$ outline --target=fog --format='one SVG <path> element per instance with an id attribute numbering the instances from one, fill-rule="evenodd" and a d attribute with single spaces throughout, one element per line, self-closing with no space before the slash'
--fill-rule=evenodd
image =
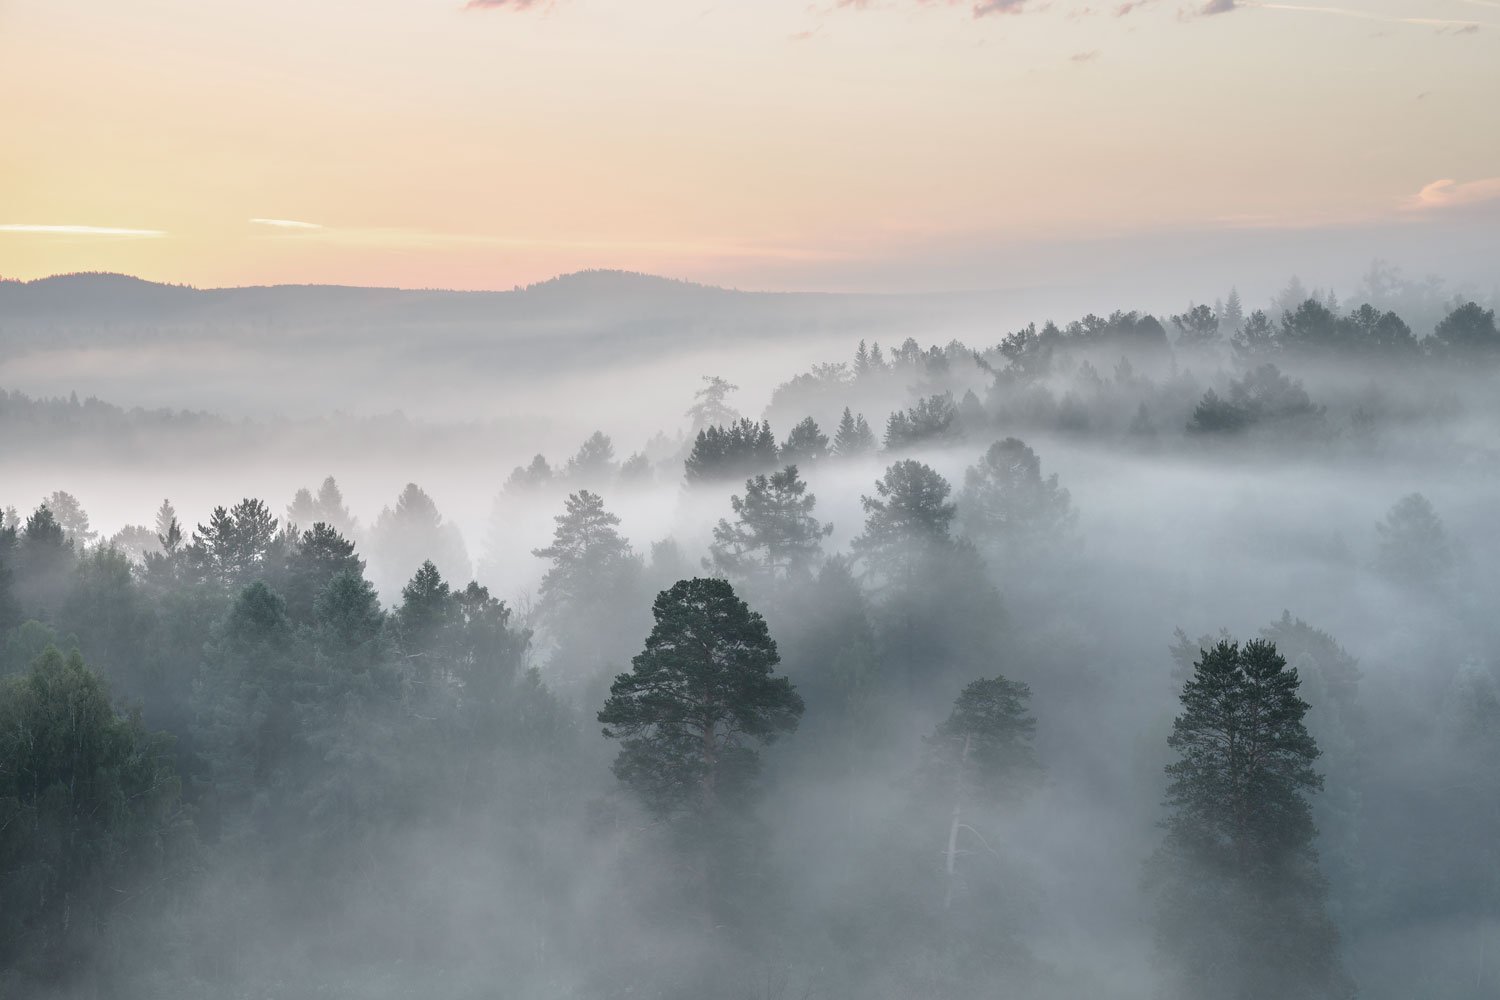
<path id="1" fill-rule="evenodd" d="M 0 642 L 10 731 L 72 733 L 25 684 L 50 643 L 101 677 L 135 751 L 97 765 L 110 822 L 34 793 L 45 767 L 15 762 L 0 777 L 0 997 L 1028 997 L 1493 997 L 1500 988 L 1500 632 L 1492 613 L 1500 594 L 1500 344 L 1492 296 L 1443 293 L 1376 268 L 1361 285 L 1330 290 L 1294 283 L 1264 301 L 1230 295 L 1231 279 L 1107 316 L 1005 296 L 753 296 L 624 275 L 590 274 L 494 297 L 340 289 L 182 290 L 93 276 L 0 289 L 0 506 L 16 508 L 0 550 Z M 1300 789 L 1317 831 L 1297 841 L 1297 807 L 1257 806 L 1254 874 L 1240 879 L 1174 840 L 1171 736 L 1222 632 L 1241 646 L 1264 636 L 1297 673 L 1321 786 Z M 676 583 L 721 578 L 765 623 L 801 710 L 724 736 L 722 776 L 666 779 L 669 755 L 630 758 L 629 720 L 623 684 Z M 733 534 L 740 500 L 791 464 L 807 490 L 776 495 L 786 560 Z M 954 707 L 995 677 L 1027 686 L 1017 711 L 979 731 Z M 1357 316 L 1364 302 L 1406 320 L 1404 336 Z M 292 524 L 325 523 L 355 547 L 352 555 Z M 156 538 L 162 500 L 174 509 L 182 542 Z M 788 440 L 805 417 L 834 443 Z M 846 408 L 871 434 L 835 436 Z M 592 496 L 606 515 L 578 529 Z"/>

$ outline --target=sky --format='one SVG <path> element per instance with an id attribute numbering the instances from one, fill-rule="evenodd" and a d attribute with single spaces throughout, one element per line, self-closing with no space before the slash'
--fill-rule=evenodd
<path id="1" fill-rule="evenodd" d="M 100 270 L 204 286 L 308 282 L 501 290 L 588 267 L 624 268 L 743 288 L 899 291 L 993 288 L 1134 275 L 1146 257 L 1165 267 L 1321 267 L 1342 259 L 1356 272 L 1378 255 L 1412 267 L 1487 273 L 1500 229 L 1500 0 L 1136 0 L 485 0 L 132 0 L 1 0 L 0 278 Z"/>

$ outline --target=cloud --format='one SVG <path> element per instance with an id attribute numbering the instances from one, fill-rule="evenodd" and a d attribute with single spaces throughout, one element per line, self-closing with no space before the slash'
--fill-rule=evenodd
<path id="1" fill-rule="evenodd" d="M 1292 4 L 1259 0 L 1211 0 L 1210 6 L 1221 3 L 1227 3 L 1230 9 L 1241 8 L 1321 14 L 1387 23 L 1436 28 L 1450 33 L 1469 34 L 1477 32 L 1480 27 L 1500 27 L 1500 25 L 1464 19 L 1439 18 L 1393 15 L 1346 7 Z"/>
<path id="2" fill-rule="evenodd" d="M 1077 63 L 1083 63 L 1092 61 L 1098 58 L 1100 54 L 1100 50 L 1099 49 L 1076 53 L 1070 56 L 1071 61 Z"/>
<path id="3" fill-rule="evenodd" d="M 160 237 L 168 235 L 165 231 L 145 229 L 74 225 L 0 224 L 0 232 L 38 234 L 87 236 L 128 237 Z"/>
<path id="4" fill-rule="evenodd" d="M 287 219 L 259 218 L 250 218 L 248 223 L 286 229 L 303 230 L 320 230 L 326 228 L 319 224 Z"/>
<path id="5" fill-rule="evenodd" d="M 979 18 L 994 14 L 1017 14 L 1021 13 L 1027 0 L 979 0 L 973 4 L 973 17 Z"/>
<path id="6" fill-rule="evenodd" d="M 1442 179 L 1429 183 L 1408 201 L 1408 207 L 1415 210 L 1436 210 L 1500 200 L 1500 176 L 1459 183 L 1453 179 Z"/>
<path id="7" fill-rule="evenodd" d="M 506 9 L 514 11 L 524 11 L 541 5 L 547 0 L 467 0 L 465 5 L 466 9 L 474 9 L 489 10 Z"/>
<path id="8" fill-rule="evenodd" d="M 1228 13 L 1240 8 L 1236 0 L 1208 0 L 1199 10 L 1199 16 L 1210 16 Z"/>
<path id="9" fill-rule="evenodd" d="M 972 0 L 971 9 L 973 17 L 977 19 L 996 14 L 1021 14 L 1030 0 Z M 870 9 L 875 5 L 873 0 L 837 0 L 835 7 L 861 10 Z M 971 0 L 941 0 L 949 7 L 961 6 Z M 916 0 L 921 6 L 932 6 L 940 0 Z"/>

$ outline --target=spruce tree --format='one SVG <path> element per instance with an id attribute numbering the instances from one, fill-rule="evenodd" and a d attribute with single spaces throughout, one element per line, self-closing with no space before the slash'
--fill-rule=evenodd
<path id="1" fill-rule="evenodd" d="M 814 464 L 827 458 L 830 453 L 830 442 L 828 437 L 822 433 L 814 419 L 810 415 L 794 426 L 780 449 L 780 460 L 785 464 L 805 465 Z"/>
<path id="2" fill-rule="evenodd" d="M 876 446 L 875 436 L 862 414 L 857 416 L 852 413 L 849 407 L 845 407 L 836 433 L 831 453 L 840 458 L 852 458 L 872 452 Z"/>

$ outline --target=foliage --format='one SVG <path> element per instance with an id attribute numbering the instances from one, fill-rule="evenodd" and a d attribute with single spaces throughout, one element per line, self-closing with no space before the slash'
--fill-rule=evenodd
<path id="1" fill-rule="evenodd" d="M 776 465 L 778 449 L 768 421 L 757 424 L 746 417 L 726 426 L 712 425 L 698 432 L 685 463 L 686 481 L 691 485 L 708 483 L 751 475 L 771 469 Z"/>
<path id="2" fill-rule="evenodd" d="M 658 595 L 653 606 L 654 626 L 641 653 L 632 660 L 632 671 L 618 675 L 598 716 L 606 737 L 622 741 L 613 771 L 655 814 L 670 816 L 686 812 L 704 818 L 720 809 L 744 805 L 760 763 L 755 748 L 795 729 L 804 706 L 788 680 L 771 676 L 780 658 L 763 618 L 737 597 L 727 580 L 697 578 L 680 581 Z"/>
<path id="3" fill-rule="evenodd" d="M 94 950 L 121 908 L 155 887 L 185 855 L 186 835 L 178 805 L 179 783 L 172 764 L 170 736 L 148 732 L 137 718 L 117 715 L 105 684 L 76 651 L 66 655 L 49 646 L 25 674 L 0 681 L 0 968 L 17 967 L 45 982 L 78 974 L 95 958 Z"/>
<path id="4" fill-rule="evenodd" d="M 1256 639 L 1243 644 L 1223 640 L 1202 653 L 1181 693 L 1182 712 L 1174 721 L 1168 745 L 1177 755 L 1168 773 L 1166 837 L 1150 868 L 1157 905 L 1157 941 L 1176 969 L 1178 996 L 1214 995 L 1245 1000 L 1264 997 L 1351 997 L 1354 993 L 1337 955 L 1338 933 L 1325 912 L 1326 883 L 1318 869 L 1313 843 L 1316 833 L 1307 796 L 1323 786 L 1313 765 L 1320 751 L 1302 721 L 1309 707 L 1298 695 L 1300 680 L 1271 643 Z"/>

